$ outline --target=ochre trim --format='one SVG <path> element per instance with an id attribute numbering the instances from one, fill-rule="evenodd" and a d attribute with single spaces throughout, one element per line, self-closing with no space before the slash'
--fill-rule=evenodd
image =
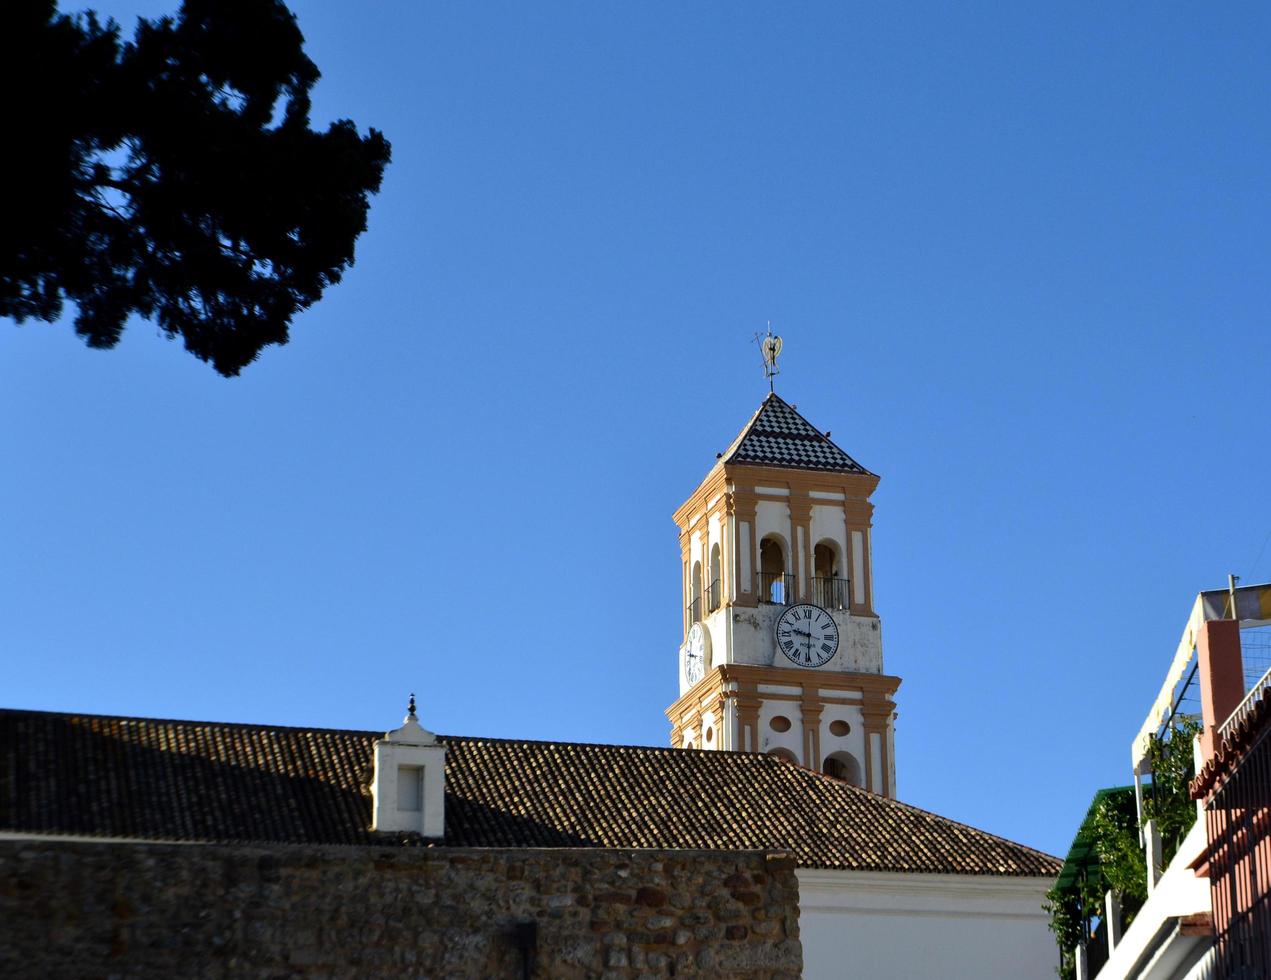
<path id="1" fill-rule="evenodd" d="M 699 559 L 703 570 L 702 599 L 705 604 L 710 586 L 710 523 L 717 518 L 720 522 L 722 608 L 759 606 L 756 577 L 760 570 L 758 502 L 767 499 L 787 506 L 788 521 L 772 529 L 785 537 L 786 571 L 795 577 L 795 598 L 810 602 L 815 571 L 815 545 L 812 515 L 816 506 L 843 507 L 843 575 L 850 580 L 855 577 L 853 532 L 860 532 L 863 602 L 855 602 L 855 580 L 847 603 L 852 616 L 875 618 L 869 534 L 874 508 L 869 498 L 880 483 L 877 474 L 839 473 L 718 461 L 673 515 L 680 532 L 685 606 L 692 600 L 692 564 Z M 819 769 L 822 763 L 819 724 L 825 704 L 858 705 L 864 717 L 866 785 L 873 786 L 872 732 L 881 736 L 879 784 L 886 795 L 893 795 L 887 734 L 895 707 L 892 698 L 901 680 L 888 675 L 725 663 L 712 669 L 667 709 L 673 746 L 682 746 L 686 729 L 695 729 L 701 746 L 701 718 L 709 710 L 715 711 L 719 733 L 713 745 L 757 752 L 760 743 L 759 718 L 763 702 L 800 702 L 802 712 L 801 751 L 806 765 Z M 742 581 L 742 525 L 748 525 L 750 582 Z M 759 693 L 759 685 L 779 685 L 798 689 L 793 695 Z M 840 495 L 838 500 L 811 497 L 812 492 Z M 691 534 L 701 533 L 699 549 L 692 548 Z"/>
<path id="2" fill-rule="evenodd" d="M 826 704 L 852 704 L 860 706 L 866 757 L 862 760 L 867 789 L 873 786 L 872 734 L 880 735 L 880 766 L 879 783 L 883 796 L 895 796 L 890 776 L 890 754 L 887 735 L 896 706 L 892 698 L 902 681 L 898 677 L 873 673 L 827 672 L 806 669 L 734 664 L 718 665 L 665 710 L 671 725 L 671 746 L 682 747 L 684 730 L 698 729 L 700 743 L 702 717 L 708 711 L 714 711 L 720 731 L 714 745 L 727 744 L 739 751 L 757 751 L 760 743 L 759 712 L 763 702 L 798 702 L 803 720 L 800 735 L 802 762 L 811 768 L 821 769 L 820 719 Z M 798 693 L 780 694 L 760 692 L 759 685 L 778 685 L 798 689 Z M 724 703 L 732 699 L 735 708 L 726 743 L 723 726 L 730 721 Z M 844 692 L 845 697 L 822 695 L 821 691 Z M 745 739 L 749 725 L 751 742 Z"/>

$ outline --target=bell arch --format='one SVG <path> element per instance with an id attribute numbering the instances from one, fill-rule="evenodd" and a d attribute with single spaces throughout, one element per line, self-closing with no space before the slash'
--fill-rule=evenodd
<path id="1" fill-rule="evenodd" d="M 862 786 L 862 777 L 860 764 L 853 754 L 845 750 L 840 750 L 832 753 L 824 759 L 822 770 L 825 774 L 858 787 Z"/>
<path id="2" fill-rule="evenodd" d="M 816 604 L 828 609 L 847 609 L 849 600 L 847 579 L 843 573 L 843 561 L 838 543 L 830 538 L 823 538 L 814 546 L 813 559 L 813 598 Z"/>
<path id="3" fill-rule="evenodd" d="M 702 566 L 700 561 L 694 561 L 691 574 L 689 604 L 688 608 L 689 612 L 688 621 L 690 625 L 702 619 L 703 582 Z"/>
<path id="4" fill-rule="evenodd" d="M 759 574 L 758 593 L 760 602 L 784 604 L 794 601 L 792 578 L 788 573 L 788 559 L 789 551 L 783 538 L 776 533 L 769 533 L 762 538 L 759 545 Z"/>

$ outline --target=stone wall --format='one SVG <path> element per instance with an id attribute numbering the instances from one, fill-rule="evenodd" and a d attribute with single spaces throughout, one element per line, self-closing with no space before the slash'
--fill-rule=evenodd
<path id="1" fill-rule="evenodd" d="M 0 841 L 0 977 L 334 976 L 623 978 L 679 976 L 798 977 L 803 963 L 798 930 L 798 885 L 791 859 L 751 852 L 322 847 L 72 842 L 46 840 Z"/>

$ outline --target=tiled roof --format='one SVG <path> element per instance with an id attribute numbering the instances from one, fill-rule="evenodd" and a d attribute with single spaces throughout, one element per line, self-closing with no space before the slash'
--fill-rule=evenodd
<path id="1" fill-rule="evenodd" d="M 774 393 L 770 393 L 733 443 L 722 455 L 723 462 L 822 471 L 865 474 L 869 472 L 804 419 L 795 409 Z"/>
<path id="2" fill-rule="evenodd" d="M 1190 796 L 1196 800 L 1203 799 L 1238 768 L 1248 751 L 1266 735 L 1271 726 L 1271 691 L 1265 691 L 1253 703 L 1250 708 L 1216 745 L 1214 755 L 1209 758 L 1190 784 Z"/>
<path id="3" fill-rule="evenodd" d="M 803 867 L 1023 876 L 1054 876 L 1060 860 L 1040 852 L 764 755 L 623 746 L 442 737 L 447 749 L 446 844 L 460 846 L 754 849 L 791 851 Z M 350 844 L 419 842 L 399 836 L 386 840 L 370 832 L 372 743 L 379 733 L 91 716 L 0 710 L 0 830 L 128 838 Z"/>

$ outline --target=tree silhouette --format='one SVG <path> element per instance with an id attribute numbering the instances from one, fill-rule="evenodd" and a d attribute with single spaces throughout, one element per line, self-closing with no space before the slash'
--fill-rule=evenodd
<path id="1" fill-rule="evenodd" d="M 362 137 L 350 120 L 338 120 L 321 133 L 309 127 L 310 91 L 320 73 L 303 51 L 303 38 L 292 12 L 278 0 L 184 0 L 177 16 L 139 22 L 132 42 L 121 42 L 119 26 L 88 14 L 59 15 L 55 0 L 14 0 L 0 19 L 0 72 L 7 110 L 0 141 L 0 174 L 9 199 L 0 215 L 0 316 L 56 321 L 67 298 L 75 304 L 75 329 L 91 347 L 112 348 L 132 313 L 149 319 L 224 376 L 237 375 L 266 345 L 286 343 L 292 317 L 318 300 L 354 261 L 354 242 L 365 229 L 370 197 L 379 187 L 391 146 L 374 128 Z"/>

